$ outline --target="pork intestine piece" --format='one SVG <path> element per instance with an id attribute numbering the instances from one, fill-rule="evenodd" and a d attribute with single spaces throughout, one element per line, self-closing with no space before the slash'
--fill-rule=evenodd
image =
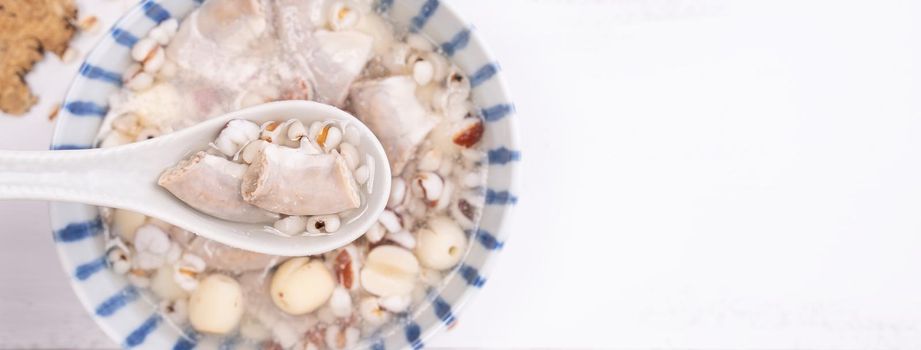
<path id="1" fill-rule="evenodd" d="M 358 31 L 341 31 L 333 32 L 322 29 L 325 24 L 328 11 L 327 1 L 315 0 L 281 0 L 276 3 L 274 20 L 282 52 L 290 67 L 290 71 L 280 70 L 282 82 L 305 82 L 311 86 L 309 99 L 339 107 L 342 107 L 347 97 L 350 86 L 358 77 L 372 56 L 373 46 L 373 37 Z"/>
<path id="2" fill-rule="evenodd" d="M 202 258 L 206 263 L 208 267 L 218 270 L 233 271 L 250 271 L 263 269 L 269 266 L 273 266 L 280 258 L 276 256 L 268 255 L 249 251 L 229 246 L 201 237 L 195 237 L 185 248 L 188 253 L 194 254 Z"/>
<path id="3" fill-rule="evenodd" d="M 370 36 L 356 31 L 343 31 L 339 32 L 319 31 L 313 35 L 317 47 L 309 54 L 308 63 L 312 71 L 316 83 L 315 88 L 315 100 L 340 107 L 345 103 L 351 85 L 358 77 L 371 57 L 373 40 Z"/>
<path id="4" fill-rule="evenodd" d="M 272 41 L 258 40 L 266 30 L 267 18 L 258 0 L 209 0 L 191 14 L 182 23 L 176 35 L 167 47 L 166 51 L 167 57 L 173 61 L 188 74 L 200 76 L 211 82 L 216 87 L 234 87 L 252 79 L 259 70 L 262 61 L 274 50 L 270 47 L 262 47 Z"/>
<path id="5" fill-rule="evenodd" d="M 291 14 L 291 18 L 298 18 L 298 27 L 303 31 L 309 31 L 326 26 L 327 20 L 327 14 L 329 9 L 328 4 L 329 0 L 274 0 L 275 10 L 279 15 L 286 13 Z"/>
<path id="6" fill-rule="evenodd" d="M 197 12 L 197 30 L 204 37 L 216 43 L 221 47 L 237 50 L 241 50 L 246 48 L 265 31 L 267 19 L 259 0 L 209 0 L 203 4 Z"/>
<path id="7" fill-rule="evenodd" d="M 430 115 L 418 101 L 415 94 L 416 84 L 409 76 L 395 76 L 388 78 L 357 83 L 352 87 L 350 101 L 356 116 L 366 124 L 378 138 L 383 145 L 390 162 L 392 172 L 395 176 L 400 174 L 408 161 L 414 154 L 416 149 L 438 122 L 436 117 Z"/>
<path id="8" fill-rule="evenodd" d="M 267 210 L 288 215 L 318 215 L 333 214 L 360 207 L 360 198 L 357 185 L 342 156 L 335 152 L 326 154 L 311 154 L 299 149 L 269 145 L 254 160 L 243 176 L 242 195 L 246 202 Z"/>
<path id="9" fill-rule="evenodd" d="M 166 189 L 179 199 L 197 210 L 215 217 L 231 221 L 249 223 L 269 223 L 279 219 L 277 214 L 261 209 L 244 201 L 240 193 L 243 176 L 247 169 L 246 165 L 235 163 L 221 157 L 212 155 L 205 152 L 199 152 L 190 158 L 180 162 L 175 166 L 165 171 L 158 180 L 158 184 Z"/>

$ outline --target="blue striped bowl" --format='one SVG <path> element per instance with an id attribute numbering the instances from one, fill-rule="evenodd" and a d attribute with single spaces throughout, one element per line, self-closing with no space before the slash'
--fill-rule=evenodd
<path id="1" fill-rule="evenodd" d="M 416 306 L 391 327 L 360 345 L 374 349 L 422 348 L 426 338 L 443 327 L 455 324 L 458 309 L 488 280 L 486 274 L 508 237 L 508 232 L 502 228 L 510 209 L 517 201 L 512 185 L 520 154 L 517 145 L 514 107 L 509 101 L 498 63 L 493 59 L 470 25 L 459 17 L 453 10 L 437 0 L 379 0 L 376 6 L 395 21 L 440 43 L 441 49 L 470 76 L 475 100 L 483 117 L 487 121 L 483 142 L 488 149 L 489 167 L 486 203 L 479 230 L 471 233 L 473 248 L 463 262 L 450 274 L 441 288 L 430 290 L 427 302 Z M 80 300 L 106 334 L 125 348 L 164 349 L 185 349 L 214 346 L 214 339 L 171 327 L 157 314 L 155 300 L 142 291 L 131 286 L 123 276 L 111 272 L 106 265 L 102 224 L 98 207 L 68 203 L 52 203 L 51 208 L 53 235 L 64 268 L 72 279 L 72 285 Z M 107 109 L 108 96 L 121 87 L 120 74 L 130 65 L 129 49 L 137 39 L 158 23 L 171 17 L 183 18 L 201 3 L 195 0 L 145 0 L 121 18 L 87 57 L 68 92 L 53 135 L 52 149 L 73 149 L 90 148 Z M 246 348 L 230 339 L 221 342 L 231 342 L 227 348 Z"/>

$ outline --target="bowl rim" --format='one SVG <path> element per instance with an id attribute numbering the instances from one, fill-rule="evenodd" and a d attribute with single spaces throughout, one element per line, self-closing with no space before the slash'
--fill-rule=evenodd
<path id="1" fill-rule="evenodd" d="M 97 327 L 99 327 L 108 338 L 121 348 L 126 347 L 118 340 L 122 335 L 113 327 L 114 323 L 95 316 L 93 304 L 89 296 L 89 288 L 84 288 L 77 279 L 71 277 L 69 272 L 74 270 L 75 262 L 71 260 L 66 252 L 69 247 L 61 244 L 55 244 L 55 249 L 58 255 L 58 259 L 65 273 L 69 277 L 69 283 L 72 290 Z M 120 14 L 117 19 L 102 33 L 103 37 L 88 50 L 81 62 L 81 70 L 99 50 L 108 47 L 111 51 L 112 44 L 104 37 L 112 34 L 112 29 L 119 28 L 130 19 L 141 16 L 143 4 L 149 0 L 142 0 Z M 79 72 L 70 80 L 63 100 L 65 104 L 79 93 L 77 89 L 83 79 Z M 57 118 L 51 136 L 49 148 L 53 150 L 58 149 L 56 141 L 65 132 L 66 126 L 63 122 L 63 118 Z M 59 216 L 57 212 L 63 203 L 57 202 L 49 202 L 49 219 L 52 223 L 52 230 L 58 229 L 53 226 L 55 218 Z M 98 211 L 101 207 L 86 205 L 94 208 Z M 108 231 L 103 226 L 102 231 Z"/>
<path id="2" fill-rule="evenodd" d="M 83 285 L 70 274 L 76 264 L 67 254 L 68 245 L 55 244 L 60 264 L 69 277 L 71 288 L 96 325 L 113 341 L 120 346 L 125 346 L 120 342 L 125 336 L 115 329 L 112 321 L 97 317 L 93 313 L 95 306 L 91 301 L 89 295 L 90 289 Z M 512 107 L 511 113 L 503 118 L 508 130 L 503 136 L 503 146 L 516 151 L 520 157 L 519 128 L 514 107 L 504 74 L 499 69 L 491 78 L 494 82 L 498 95 Z M 477 46 L 489 62 L 498 62 L 493 52 L 475 32 L 475 26 L 458 12 L 454 6 L 442 0 L 417 0 L 415 1 L 436 2 L 438 7 L 460 20 L 471 31 L 469 40 Z M 516 202 L 503 206 L 496 216 L 493 233 L 504 245 L 510 236 L 509 218 L 513 217 Z M 122 25 L 134 23 L 144 18 L 145 5 L 154 0 L 142 0 L 121 14 L 104 35 L 112 35 L 112 28 L 123 28 Z M 461 315 L 481 288 L 473 285 L 466 285 L 457 297 L 451 301 L 451 309 L 454 315 Z M 508 185 L 506 190 L 510 193 L 518 195 L 520 158 L 515 161 L 500 165 L 506 168 Z M 481 275 L 488 275 L 494 270 L 500 255 L 498 251 L 492 251 L 482 258 L 482 262 L 475 266 Z M 445 328 L 450 328 L 449 323 L 437 321 L 422 330 L 418 340 L 424 342 Z M 85 64 L 99 52 L 110 50 L 114 45 L 103 37 L 87 53 L 82 64 Z M 83 77 L 78 73 L 69 83 L 65 97 L 65 102 L 80 93 Z M 59 119 L 55 126 L 51 136 L 52 150 L 56 142 L 67 129 L 66 125 Z M 49 204 L 50 220 L 55 223 L 61 203 L 53 202 Z M 432 307 L 428 302 L 423 306 L 414 311 L 410 320 L 418 319 L 420 313 Z M 445 281 L 440 288 L 445 288 L 448 280 L 461 277 L 450 275 L 458 272 L 456 267 L 446 273 Z M 475 237 L 470 236 L 470 245 L 476 244 Z M 392 5 L 394 0 L 378 0 Z M 469 251 L 459 265 L 468 260 Z M 407 347 L 412 346 L 407 338 Z M 98 210 L 100 207 L 88 206 Z M 194 0 L 199 4 L 203 1 Z M 481 221 L 475 226 L 480 227 Z"/>
<path id="3" fill-rule="evenodd" d="M 513 216 L 515 205 L 506 205 L 500 215 L 495 231 L 502 241 L 507 243 L 510 236 L 509 218 Z M 452 304 L 452 309 L 456 315 L 462 315 L 475 295 L 481 290 L 473 286 L 466 286 L 462 293 Z M 520 151 L 517 119 L 513 113 L 505 118 L 509 126 L 506 141 L 508 147 Z M 505 165 L 509 170 L 509 184 L 507 191 L 518 194 L 519 172 L 519 165 L 513 161 Z M 501 254 L 493 253 L 486 256 L 477 269 L 482 273 L 487 275 L 493 271 Z M 436 322 L 434 325 L 423 330 L 420 339 L 424 343 L 449 326 L 443 322 Z M 494 76 L 499 92 L 505 101 L 514 101 L 510 94 L 504 75 L 498 72 Z M 478 36 L 471 33 L 470 40 L 479 44 L 480 49 L 489 60 L 497 62 L 493 52 Z M 476 28 L 455 9 L 453 5 L 442 1 L 439 6 L 443 7 L 473 28 Z M 461 264 L 467 259 L 466 254 Z M 478 221 L 476 227 L 481 226 Z M 467 244 L 475 244 L 474 241 Z"/>

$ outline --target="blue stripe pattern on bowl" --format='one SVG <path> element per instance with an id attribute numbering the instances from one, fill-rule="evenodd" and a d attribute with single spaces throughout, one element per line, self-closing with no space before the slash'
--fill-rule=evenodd
<path id="1" fill-rule="evenodd" d="M 99 272 L 108 266 L 107 257 L 104 255 L 82 264 L 77 267 L 74 272 L 74 277 L 78 280 L 83 281 L 89 278 L 98 272 Z"/>

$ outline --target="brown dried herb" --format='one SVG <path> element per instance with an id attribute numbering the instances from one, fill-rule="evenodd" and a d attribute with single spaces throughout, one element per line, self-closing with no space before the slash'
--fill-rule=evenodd
<path id="1" fill-rule="evenodd" d="M 0 62 L 0 111 L 15 115 L 25 114 L 39 99 L 30 92 L 24 77 L 43 56 L 46 50 L 63 57 L 68 45 L 77 28 L 72 24 L 77 16 L 77 9 L 72 0 L 0 0 L 0 57 L 4 58 Z"/>

